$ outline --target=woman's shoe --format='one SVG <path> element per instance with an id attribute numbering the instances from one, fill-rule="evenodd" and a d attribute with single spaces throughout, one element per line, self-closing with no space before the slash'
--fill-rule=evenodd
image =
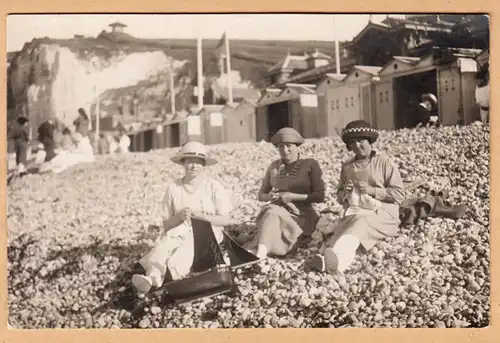
<path id="1" fill-rule="evenodd" d="M 320 272 L 324 272 L 325 270 L 325 259 L 322 255 L 318 254 L 317 254 L 309 261 L 309 265 L 315 270 Z"/>
<path id="2" fill-rule="evenodd" d="M 132 284 L 134 288 L 140 297 L 145 295 L 146 294 L 151 290 L 152 286 L 152 280 L 150 277 L 142 275 L 136 274 L 135 273 L 132 277 Z"/>
<path id="3" fill-rule="evenodd" d="M 335 274 L 339 273 L 338 268 L 339 261 L 337 256 L 333 249 L 325 249 L 324 254 L 324 259 L 325 271 L 332 275 Z"/>

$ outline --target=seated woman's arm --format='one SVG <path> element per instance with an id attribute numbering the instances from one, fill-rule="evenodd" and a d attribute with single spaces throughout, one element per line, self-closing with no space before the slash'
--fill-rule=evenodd
<path id="1" fill-rule="evenodd" d="M 385 187 L 373 187 L 370 195 L 383 202 L 400 204 L 405 198 L 405 191 L 401 176 L 398 168 L 391 160 L 386 160 L 384 164 L 383 171 L 384 181 Z"/>
<path id="2" fill-rule="evenodd" d="M 263 179 L 262 182 L 261 186 L 258 193 L 258 200 L 262 202 L 268 202 L 274 200 L 274 195 L 270 192 L 272 191 L 272 187 L 270 181 L 270 176 L 272 165 L 267 169 Z"/>
<path id="3" fill-rule="evenodd" d="M 172 193 L 169 186 L 167 190 L 163 200 L 162 205 L 163 228 L 165 233 L 183 223 L 185 220 L 183 212 L 181 212 L 174 214 L 173 203 Z"/>
<path id="4" fill-rule="evenodd" d="M 340 174 L 339 183 L 337 189 L 337 202 L 342 205 L 346 204 L 345 203 L 346 198 L 345 183 L 346 182 L 345 178 L 344 165 L 342 165 Z"/>
<path id="5" fill-rule="evenodd" d="M 312 159 L 310 167 L 309 174 L 311 185 L 311 192 L 307 194 L 298 194 L 292 193 L 294 200 L 293 201 L 313 203 L 321 203 L 325 201 L 325 186 L 322 171 L 317 161 Z"/>

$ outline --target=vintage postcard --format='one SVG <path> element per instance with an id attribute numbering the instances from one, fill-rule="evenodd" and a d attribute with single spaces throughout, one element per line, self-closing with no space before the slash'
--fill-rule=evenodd
<path id="1" fill-rule="evenodd" d="M 431 338 L 438 329 L 477 329 L 491 326 L 490 183 L 490 18 L 489 13 L 331 13 L 149 14 L 69 14 L 11 14 L 6 17 L 6 219 L 6 293 L 8 331 L 38 329 L 293 328 L 349 328 L 426 328 Z"/>

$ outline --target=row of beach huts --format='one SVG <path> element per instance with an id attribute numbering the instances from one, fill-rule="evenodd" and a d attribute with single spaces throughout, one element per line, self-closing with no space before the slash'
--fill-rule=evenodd
<path id="1" fill-rule="evenodd" d="M 435 49 L 421 58 L 396 56 L 383 67 L 367 66 L 355 66 L 346 74 L 323 74 L 315 84 L 286 84 L 284 88 L 266 89 L 257 103 L 243 102 L 236 105 L 208 105 L 189 115 L 139 128 L 128 133 L 131 139 L 131 151 L 143 152 L 155 149 L 179 146 L 190 140 L 197 140 L 209 145 L 233 142 L 267 141 L 276 131 L 285 126 L 292 126 L 306 138 L 316 138 L 337 135 L 347 122 L 357 119 L 364 119 L 380 130 L 392 130 L 410 126 L 414 109 L 422 93 L 434 93 L 438 100 L 438 114 L 441 125 L 467 125 L 477 120 L 479 110 L 475 102 L 476 75 L 480 66 L 489 60 L 489 52 L 470 49 Z"/>

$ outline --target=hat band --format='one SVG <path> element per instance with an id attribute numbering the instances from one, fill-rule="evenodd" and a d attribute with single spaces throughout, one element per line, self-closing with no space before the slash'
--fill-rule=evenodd
<path id="1" fill-rule="evenodd" d="M 195 153 L 191 152 L 188 152 L 180 154 L 184 157 L 190 156 L 195 157 L 206 157 L 206 155 L 202 153 Z"/>
<path id="2" fill-rule="evenodd" d="M 352 133 L 377 133 L 377 131 L 371 128 L 361 127 L 360 128 L 356 128 L 344 129 L 342 133 L 342 135 L 344 135 Z"/>

